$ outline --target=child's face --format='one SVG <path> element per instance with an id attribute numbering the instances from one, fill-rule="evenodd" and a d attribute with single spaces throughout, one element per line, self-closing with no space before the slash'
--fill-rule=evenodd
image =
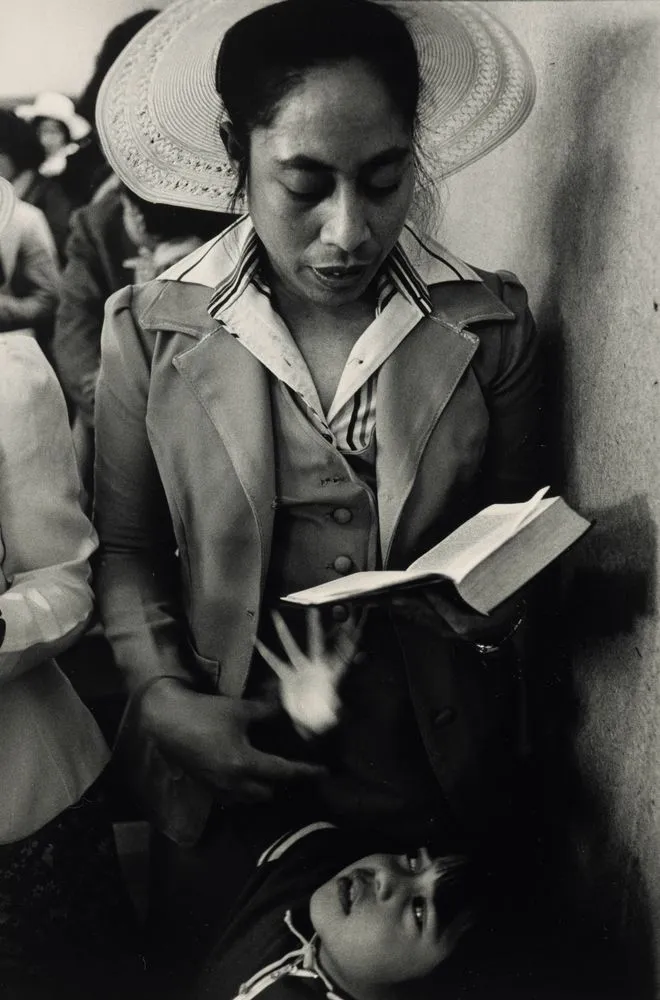
<path id="1" fill-rule="evenodd" d="M 355 995 L 368 994 L 374 987 L 420 978 L 428 974 L 449 955 L 469 922 L 463 915 L 448 928 L 439 928 L 434 903 L 434 890 L 443 873 L 459 864 L 463 859 L 449 858 L 432 859 L 424 849 L 414 855 L 371 855 L 347 867 L 315 892 L 310 903 L 311 920 L 320 940 L 320 961 L 326 972 L 342 987 Z"/>

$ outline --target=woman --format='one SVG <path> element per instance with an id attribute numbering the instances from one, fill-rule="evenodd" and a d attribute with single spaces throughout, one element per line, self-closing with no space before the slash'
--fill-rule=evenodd
<path id="1" fill-rule="evenodd" d="M 38 139 L 43 149 L 44 159 L 39 169 L 40 175 L 48 177 L 57 177 L 65 171 L 68 157 L 77 151 L 78 145 L 90 133 L 90 124 L 76 112 L 73 102 L 65 95 L 53 92 L 43 92 L 38 95 L 32 105 L 21 105 L 16 108 L 16 114 L 28 122 L 33 123 Z"/>
<path id="2" fill-rule="evenodd" d="M 72 203 L 57 177 L 43 175 L 40 170 L 45 154 L 33 127 L 10 110 L 0 109 L 0 175 L 12 182 L 18 198 L 40 209 L 44 214 L 54 239 L 61 263 L 65 258 L 65 245 L 68 234 Z"/>
<path id="3" fill-rule="evenodd" d="M 110 755 L 97 725 L 52 657 L 71 647 L 84 632 L 92 611 L 89 559 L 96 547 L 96 535 L 78 503 L 79 488 L 64 400 L 54 374 L 33 336 L 3 332 L 0 336 L 0 686 L 0 980 L 4 997 L 13 983 L 44 978 L 48 996 L 53 996 L 53 976 L 64 977 L 69 987 L 104 955 L 107 962 L 125 930 L 114 921 L 124 920 L 111 829 L 101 805 L 98 782 Z M 12 224 L 8 217 L 14 197 L 10 184 L 0 180 L 1 246 Z"/>
<path id="4" fill-rule="evenodd" d="M 329 768 L 321 774 L 306 746 L 271 721 L 270 670 L 254 650 L 276 642 L 269 613 L 282 594 L 359 569 L 404 566 L 486 502 L 525 499 L 538 484 L 540 377 L 537 340 L 523 289 L 513 275 L 476 272 L 413 228 L 408 221 L 424 172 L 416 139 L 421 124 L 446 173 L 484 153 L 516 129 L 532 105 L 533 79 L 525 58 L 499 24 L 473 5 L 288 0 L 274 6 L 187 1 L 170 8 L 146 28 L 113 68 L 100 95 L 99 126 L 107 157 L 126 184 L 155 201 L 219 209 L 246 197 L 248 214 L 153 283 L 120 292 L 108 302 L 97 404 L 97 511 L 101 548 L 97 585 L 108 634 L 132 690 L 122 748 L 161 828 L 181 844 L 196 842 L 205 872 L 223 803 L 272 800 L 408 836 L 420 828 L 460 826 L 469 838 L 488 828 L 508 803 L 515 752 L 516 678 L 506 659 L 507 641 L 521 624 L 521 607 L 509 606 L 484 624 L 427 590 L 401 608 L 370 612 L 359 639 L 338 640 L 354 654 L 342 692 L 343 716 L 322 756 Z M 324 623 L 330 648 L 351 610 L 337 605 Z M 288 619 L 293 644 L 305 644 L 298 621 Z"/>

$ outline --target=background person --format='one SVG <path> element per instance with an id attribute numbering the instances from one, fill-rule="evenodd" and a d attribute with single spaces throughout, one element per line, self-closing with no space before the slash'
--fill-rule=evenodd
<path id="1" fill-rule="evenodd" d="M 72 203 L 58 179 L 41 175 L 40 170 L 45 154 L 32 126 L 9 110 L 0 109 L 0 175 L 12 183 L 18 198 L 42 211 L 50 229 L 59 255 L 60 263 L 64 262 L 64 249 L 68 234 Z"/>
<path id="2" fill-rule="evenodd" d="M 127 965 L 130 916 L 121 886 L 110 825 L 104 811 L 99 781 L 110 755 L 96 723 L 53 658 L 71 647 L 83 634 L 93 609 L 89 560 L 97 544 L 96 534 L 79 506 L 79 487 L 64 400 L 55 376 L 33 336 L 13 332 L 0 335 L 0 633 L 0 957 L 0 992 L 13 997 L 12 989 L 33 989 L 27 996 L 55 996 L 63 989 L 88 988 L 90 971 L 110 973 Z M 8 183 L 0 180 L 0 219 L 7 217 L 6 206 L 15 197 Z M 12 219 L 0 234 L 0 253 L 15 223 Z M 29 210 L 30 216 L 38 210 L 18 204 L 15 211 Z"/>

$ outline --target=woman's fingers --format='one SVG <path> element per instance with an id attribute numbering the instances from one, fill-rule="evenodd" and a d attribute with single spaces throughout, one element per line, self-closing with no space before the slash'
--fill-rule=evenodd
<path id="1" fill-rule="evenodd" d="M 279 612 L 273 610 L 272 618 L 276 631 L 284 649 L 290 661 L 293 666 L 298 666 L 300 659 L 304 659 L 304 655 L 294 639 L 292 635 Z"/>
<path id="2" fill-rule="evenodd" d="M 262 658 L 267 664 L 281 680 L 285 680 L 292 670 L 291 665 L 282 660 L 267 647 L 257 638 L 254 644 L 256 649 Z"/>
<path id="3" fill-rule="evenodd" d="M 320 661 L 325 654 L 325 638 L 321 618 L 321 613 L 319 607 L 312 607 L 307 610 L 307 616 L 308 655 L 310 659 L 314 661 Z"/>

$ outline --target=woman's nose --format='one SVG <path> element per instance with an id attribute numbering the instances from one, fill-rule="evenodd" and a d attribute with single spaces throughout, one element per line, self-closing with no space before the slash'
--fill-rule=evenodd
<path id="1" fill-rule="evenodd" d="M 353 253 L 362 245 L 369 240 L 371 234 L 362 200 L 354 192 L 338 190 L 328 206 L 328 214 L 321 231 L 321 241 L 339 248 L 343 252 L 349 254 Z"/>

